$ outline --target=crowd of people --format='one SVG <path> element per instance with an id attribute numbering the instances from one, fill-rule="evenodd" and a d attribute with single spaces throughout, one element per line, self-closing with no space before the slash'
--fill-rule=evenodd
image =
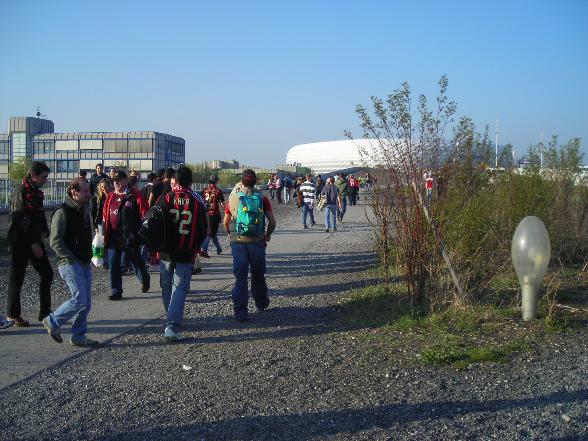
<path id="1" fill-rule="evenodd" d="M 103 260 L 100 265 L 109 272 L 111 293 L 108 298 L 113 302 L 123 298 L 122 274 L 131 270 L 139 281 L 141 292 L 148 292 L 151 287 L 151 277 L 147 266 L 158 267 L 163 304 L 167 317 L 164 336 L 167 340 L 181 339 L 184 307 L 192 276 L 200 271 L 199 258 L 209 259 L 210 243 L 214 245 L 217 254 L 224 253 L 217 235 L 222 223 L 230 241 L 235 283 L 231 293 L 235 319 L 240 322 L 248 321 L 249 276 L 251 280 L 251 295 L 258 310 L 263 311 L 270 303 L 265 277 L 266 267 L 266 247 L 276 226 L 270 199 L 277 198 L 279 203 L 289 203 L 292 198 L 301 210 L 302 226 L 306 229 L 316 224 L 315 209 L 325 210 L 325 232 L 337 232 L 337 221 L 342 222 L 348 205 L 354 206 L 359 196 L 360 180 L 351 175 L 348 179 L 343 173 L 323 179 L 322 175 L 293 178 L 273 176 L 268 185 L 269 197 L 263 195 L 255 171 L 248 169 L 243 172 L 241 181 L 232 189 L 227 201 L 218 185 L 218 175 L 211 175 L 205 189 L 200 192 L 192 191 L 192 170 L 186 167 L 164 169 L 148 175 L 146 185 L 139 190 L 137 173 L 111 168 L 108 176 L 100 163 L 88 180 L 85 172 L 70 181 L 64 201 L 54 212 L 49 226 L 43 204 L 43 186 L 47 181 L 50 170 L 44 162 L 33 162 L 27 175 L 12 196 L 9 217 L 8 235 L 10 266 L 7 306 L 7 316 L 0 315 L 0 329 L 11 326 L 26 327 L 31 324 L 22 316 L 20 295 L 28 263 L 40 274 L 38 318 L 54 341 L 62 343 L 60 327 L 72 320 L 70 343 L 75 346 L 94 347 L 101 344 L 87 337 L 87 320 L 91 307 L 93 242 L 99 237 L 103 246 Z M 54 275 L 43 239 L 49 239 L 49 243 L 57 257 L 58 273 L 68 286 L 71 297 L 54 311 L 51 310 L 51 287 Z M 158 214 L 164 221 L 158 228 L 165 232 L 165 241 L 161 246 L 149 248 L 150 241 L 145 239 Z"/>
<path id="2" fill-rule="evenodd" d="M 44 162 L 35 161 L 11 198 L 8 232 L 10 263 L 7 316 L 0 315 L 0 328 L 31 326 L 22 316 L 20 295 L 28 263 L 42 276 L 39 288 L 40 310 L 38 318 L 54 341 L 63 343 L 60 327 L 72 320 L 70 343 L 75 346 L 95 347 L 101 344 L 87 337 L 88 315 L 91 309 L 93 239 L 100 234 L 104 243 L 104 267 L 109 270 L 111 290 L 110 301 L 121 300 L 123 293 L 122 274 L 127 266 L 133 269 L 144 293 L 150 290 L 150 275 L 146 268 L 146 262 L 158 260 L 163 305 L 167 316 L 164 338 L 173 341 L 181 338 L 184 307 L 190 284 L 199 257 L 209 258 L 208 250 L 211 241 L 220 255 L 223 251 L 217 237 L 221 220 L 230 240 L 235 280 L 232 296 L 236 321 L 248 321 L 248 278 L 251 274 L 251 294 L 259 311 L 264 310 L 270 303 L 265 277 L 265 250 L 276 224 L 269 199 L 256 187 L 257 177 L 253 170 L 245 170 L 240 183 L 233 189 L 226 204 L 216 175 L 210 176 L 208 186 L 200 193 L 192 191 L 192 170 L 183 166 L 175 170 L 170 168 L 148 176 L 148 182 L 142 190 L 138 190 L 138 175 L 112 168 L 107 176 L 99 163 L 89 180 L 83 174 L 70 180 L 64 202 L 54 212 L 49 226 L 44 208 L 42 187 L 46 183 L 50 170 Z M 51 287 L 54 275 L 44 242 L 46 238 L 57 257 L 57 270 L 70 291 L 71 297 L 55 310 L 51 311 Z M 157 250 L 150 250 L 140 239 L 148 217 L 158 214 L 165 220 L 165 243 Z"/>

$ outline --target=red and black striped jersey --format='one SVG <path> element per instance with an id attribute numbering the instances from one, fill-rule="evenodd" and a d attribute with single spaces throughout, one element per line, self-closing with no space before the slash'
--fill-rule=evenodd
<path id="1" fill-rule="evenodd" d="M 192 262 L 195 250 L 198 250 L 206 236 L 207 226 L 206 212 L 200 203 L 193 194 L 191 190 L 180 187 L 174 187 L 173 191 L 161 196 L 159 205 L 165 207 L 170 217 L 171 231 L 168 237 L 166 251 L 161 253 L 161 259 L 182 263 Z"/>

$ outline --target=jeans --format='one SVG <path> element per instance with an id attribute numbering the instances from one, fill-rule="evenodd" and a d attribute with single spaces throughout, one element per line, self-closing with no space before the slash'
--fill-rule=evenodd
<path id="1" fill-rule="evenodd" d="M 21 316 L 21 291 L 25 276 L 27 266 L 29 261 L 40 276 L 39 296 L 40 300 L 40 315 L 44 317 L 49 314 L 51 307 L 51 294 L 50 290 L 54 275 L 53 270 L 49 261 L 43 245 L 43 256 L 38 259 L 32 255 L 15 253 L 14 251 L 10 254 L 11 262 L 7 294 L 7 315 L 12 318 L 17 318 Z"/>
<path id="2" fill-rule="evenodd" d="M 291 197 L 291 189 L 289 188 L 284 188 L 284 202 L 288 204 L 290 203 Z"/>
<path id="3" fill-rule="evenodd" d="M 49 321 L 54 328 L 59 328 L 73 318 L 71 333 L 73 338 L 80 337 L 84 337 L 87 331 L 87 318 L 91 308 L 91 298 L 92 272 L 90 264 L 75 263 L 58 266 L 58 270 L 62 278 L 67 284 L 71 294 L 71 298 L 65 302 L 53 313 L 49 314 Z"/>
<path id="4" fill-rule="evenodd" d="M 337 205 L 326 205 L 325 208 L 325 227 L 328 228 L 336 228 L 337 212 L 338 209 Z M 332 219 L 332 225 L 331 222 L 331 217 Z"/>
<path id="5" fill-rule="evenodd" d="M 234 305 L 234 310 L 236 318 L 246 318 L 248 314 L 248 273 L 251 269 L 251 293 L 256 305 L 260 309 L 264 309 L 269 303 L 268 291 L 265 276 L 266 266 L 265 245 L 263 241 L 255 243 L 232 243 L 231 247 L 233 259 L 233 273 L 235 277 L 235 285 L 232 291 L 232 297 Z"/>
<path id="6" fill-rule="evenodd" d="M 109 264 L 109 269 L 112 295 L 116 297 L 122 296 L 123 292 L 122 284 L 121 263 L 121 256 L 123 253 L 123 249 L 116 247 L 109 247 L 107 253 Z M 126 257 L 130 262 L 134 270 L 136 276 L 142 285 L 150 282 L 150 277 L 148 273 L 144 262 L 140 257 L 136 249 L 130 248 L 125 248 L 124 251 Z"/>
<path id="7" fill-rule="evenodd" d="M 192 275 L 192 263 L 174 263 L 162 260 L 160 263 L 160 285 L 162 289 L 162 298 L 164 307 L 167 314 L 167 326 L 172 328 L 175 333 L 180 331 L 183 318 L 185 302 L 190 287 L 190 283 Z"/>
<path id="8" fill-rule="evenodd" d="M 208 252 L 209 245 L 211 240 L 214 244 L 219 254 L 222 252 L 222 248 L 220 245 L 217 235 L 221 219 L 220 214 L 218 215 L 209 215 L 208 217 L 210 230 L 210 234 L 206 237 L 201 246 L 201 250 Z"/>
<path id="9" fill-rule="evenodd" d="M 341 208 L 337 207 L 337 215 L 340 220 L 342 220 L 346 212 L 347 203 L 347 199 L 345 195 L 343 195 L 341 199 L 342 199 L 342 204 Z"/>
<path id="10" fill-rule="evenodd" d="M 310 215 L 311 223 L 311 224 L 315 224 L 314 213 L 310 203 L 303 203 L 302 206 L 302 222 L 305 227 L 307 225 L 306 220 L 308 215 Z"/>

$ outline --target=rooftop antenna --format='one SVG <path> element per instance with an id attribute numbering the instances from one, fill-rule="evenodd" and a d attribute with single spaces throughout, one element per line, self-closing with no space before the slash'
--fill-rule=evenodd
<path id="1" fill-rule="evenodd" d="M 495 167 L 497 170 L 498 166 L 498 136 L 499 132 L 498 123 L 498 117 L 496 120 L 495 140 Z"/>
<path id="2" fill-rule="evenodd" d="M 48 115 L 42 114 L 41 114 L 40 110 L 40 106 L 37 106 L 37 110 L 36 114 L 37 118 L 46 118 L 47 116 Z"/>

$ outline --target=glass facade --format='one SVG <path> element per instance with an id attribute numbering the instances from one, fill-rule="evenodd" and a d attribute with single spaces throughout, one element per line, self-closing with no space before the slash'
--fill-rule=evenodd
<path id="1" fill-rule="evenodd" d="M 11 160 L 14 161 L 19 158 L 28 158 L 32 157 L 32 142 L 31 137 L 24 133 L 12 133 L 12 156 Z"/>

